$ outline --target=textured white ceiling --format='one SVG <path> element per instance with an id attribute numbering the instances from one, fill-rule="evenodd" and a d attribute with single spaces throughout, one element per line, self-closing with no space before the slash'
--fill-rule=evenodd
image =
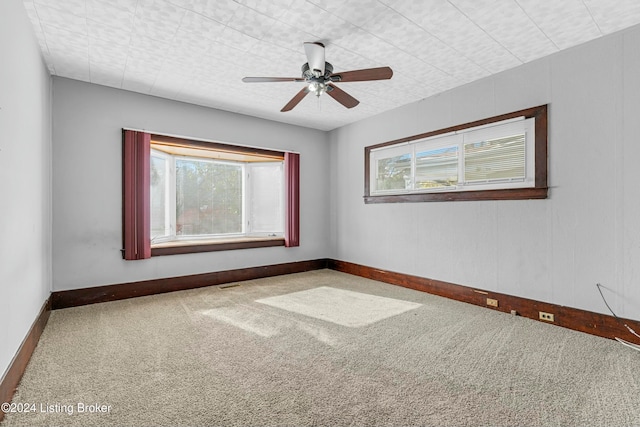
<path id="1" fill-rule="evenodd" d="M 179 0 L 23 0 L 51 74 L 94 83 L 309 127 L 328 130 L 371 116 L 533 60 L 621 29 L 640 23 L 640 0 Z M 300 77 L 300 68 L 306 61 L 302 42 L 321 41 L 326 45 L 326 59 L 339 71 L 388 66 L 395 71 L 391 80 L 339 84 L 341 88 L 359 100 L 360 104 L 351 110 L 345 108 L 329 97 L 308 96 L 292 111 L 281 114 L 280 110 L 301 88 L 303 83 L 242 83 L 244 76 Z"/>

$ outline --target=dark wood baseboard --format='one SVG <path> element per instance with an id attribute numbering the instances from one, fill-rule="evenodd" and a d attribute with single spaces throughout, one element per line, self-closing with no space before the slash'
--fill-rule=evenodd
<path id="1" fill-rule="evenodd" d="M 640 331 L 640 322 L 626 319 L 617 319 L 611 316 L 570 307 L 562 306 L 509 295 L 416 276 L 378 269 L 348 262 L 336 260 L 328 260 L 328 268 L 339 271 L 387 283 L 401 286 L 507 313 L 515 310 L 518 315 L 543 322 L 602 337 L 613 339 L 617 337 L 633 342 L 638 342 L 638 338 L 634 336 L 624 327 L 624 323 L 636 331 Z M 554 314 L 554 323 L 539 320 L 539 311 Z M 498 301 L 498 307 L 487 306 L 487 297 Z"/>
<path id="2" fill-rule="evenodd" d="M 11 402 L 12 398 L 19 383 L 24 373 L 32 354 L 36 347 L 49 318 L 51 310 L 51 299 L 49 298 L 44 303 L 38 315 L 6 371 L 4 375 L 0 380 L 0 403 Z M 0 410 L 0 422 L 4 417 L 4 413 Z"/>
<path id="3" fill-rule="evenodd" d="M 53 292 L 51 297 L 53 310 L 71 307 L 151 295 L 235 282 L 315 270 L 327 268 L 328 259 L 313 260 L 287 263 L 223 271 L 176 277 L 165 278 L 95 287 Z"/>
<path id="4" fill-rule="evenodd" d="M 636 343 L 637 339 L 624 326 L 624 322 L 635 330 L 640 332 L 640 321 L 624 319 L 617 319 L 611 316 L 570 307 L 563 306 L 427 278 L 389 271 L 333 259 L 312 260 L 200 274 L 70 290 L 53 292 L 51 296 L 51 309 L 58 309 L 190 289 L 314 270 L 327 268 L 391 284 L 405 287 L 507 313 L 513 310 L 520 316 L 540 321 L 539 311 L 554 314 L 554 322 L 543 322 L 610 339 L 617 337 Z M 498 301 L 498 307 L 487 306 L 487 297 Z"/>

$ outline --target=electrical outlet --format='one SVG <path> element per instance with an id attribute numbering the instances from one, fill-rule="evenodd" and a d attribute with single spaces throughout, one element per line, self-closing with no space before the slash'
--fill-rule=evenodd
<path id="1" fill-rule="evenodd" d="M 554 322 L 554 314 L 540 311 L 539 314 L 539 319 L 542 320 L 550 322 Z"/>
<path id="2" fill-rule="evenodd" d="M 490 298 L 487 298 L 486 301 L 487 305 L 494 307 L 498 307 L 498 300 Z"/>

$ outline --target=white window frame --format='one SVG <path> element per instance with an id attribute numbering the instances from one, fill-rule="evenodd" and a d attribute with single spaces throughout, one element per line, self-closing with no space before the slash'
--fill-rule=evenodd
<path id="1" fill-rule="evenodd" d="M 158 157 L 165 158 L 169 164 L 169 178 L 166 187 L 167 195 L 165 199 L 165 221 L 170 220 L 169 228 L 170 234 L 153 238 L 151 245 L 169 242 L 189 241 L 228 240 L 234 239 L 267 237 L 280 238 L 284 237 L 285 219 L 285 205 L 284 200 L 285 194 L 284 161 L 246 162 L 210 159 L 211 158 L 170 154 L 151 148 L 151 157 Z M 177 193 L 176 188 L 176 159 L 181 159 L 212 163 L 240 166 L 242 170 L 242 233 L 237 233 L 194 235 L 177 235 L 176 214 Z M 280 170 L 283 175 L 280 188 L 281 211 L 280 230 L 265 232 L 253 232 L 249 218 L 251 218 L 248 200 L 250 200 L 252 190 L 249 176 L 254 166 L 264 166 L 265 164 L 280 165 Z"/>
<path id="2" fill-rule="evenodd" d="M 254 231 L 253 224 L 250 219 L 251 217 L 250 212 L 247 212 L 243 222 L 247 228 L 247 235 L 258 237 L 284 237 L 285 221 L 285 188 L 284 165 L 284 161 L 279 161 L 277 162 L 265 162 L 245 163 L 245 172 L 244 177 L 247 184 L 244 188 L 245 194 L 243 198 L 243 204 L 245 204 L 247 200 L 251 200 L 253 189 L 250 177 L 253 168 L 266 165 L 274 165 L 279 166 L 282 179 L 279 196 L 281 203 L 280 210 L 281 208 L 280 227 L 281 231 L 258 232 Z"/>
<path id="3" fill-rule="evenodd" d="M 168 178 L 165 184 L 165 204 L 164 208 L 165 212 L 165 231 L 169 229 L 169 233 L 161 236 L 152 237 L 151 244 L 164 242 L 171 240 L 170 236 L 175 235 L 176 214 L 175 209 L 170 209 L 171 205 L 175 207 L 176 201 L 175 174 L 175 161 L 174 156 L 155 149 L 151 149 L 151 158 L 155 157 L 164 159 L 167 164 Z"/>
<path id="4" fill-rule="evenodd" d="M 414 194 L 473 191 L 480 190 L 492 190 L 535 187 L 535 118 L 516 117 L 510 119 L 430 137 L 372 149 L 370 153 L 370 188 L 371 196 Z M 489 140 L 524 133 L 525 137 L 525 179 L 500 179 L 481 181 L 465 181 L 465 145 L 477 141 Z M 458 186 L 428 188 L 416 188 L 416 152 L 429 151 L 457 145 L 458 149 Z M 397 156 L 397 153 L 409 153 L 411 157 L 411 174 L 409 187 L 402 190 L 377 190 L 377 164 L 379 160 Z"/>

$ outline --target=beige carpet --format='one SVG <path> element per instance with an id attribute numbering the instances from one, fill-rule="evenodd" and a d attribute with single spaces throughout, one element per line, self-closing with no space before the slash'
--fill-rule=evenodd
<path id="1" fill-rule="evenodd" d="M 35 404 L 35 412 L 8 414 L 2 425 L 107 425 L 342 426 L 378 425 L 499 426 L 640 426 L 640 354 L 613 341 L 329 270 L 323 270 L 246 282 L 224 289 L 214 287 L 54 311 L 14 398 L 14 403 Z M 88 411 L 105 408 L 103 413 Z"/>

